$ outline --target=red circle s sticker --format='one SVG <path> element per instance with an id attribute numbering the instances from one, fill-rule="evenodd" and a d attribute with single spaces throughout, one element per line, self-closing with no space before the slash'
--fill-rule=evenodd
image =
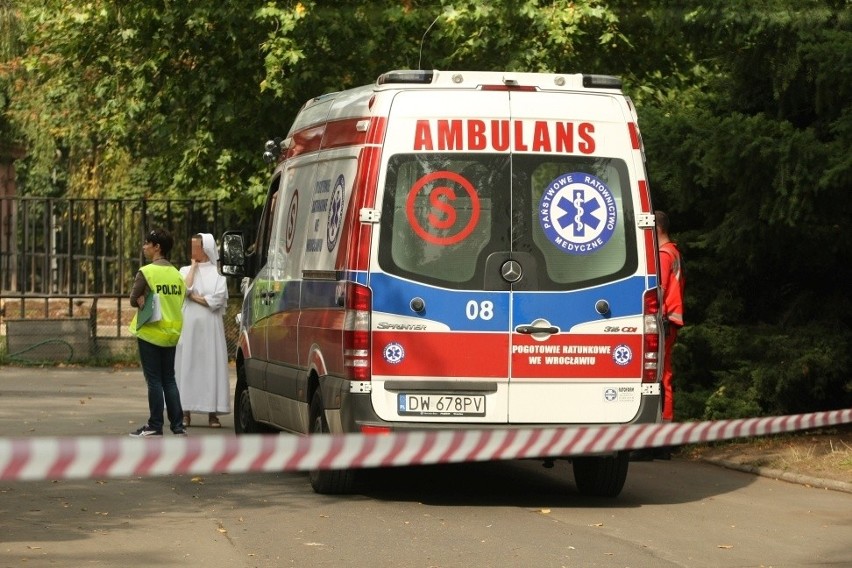
<path id="1" fill-rule="evenodd" d="M 285 243 L 286 251 L 288 254 L 291 250 L 296 230 L 296 225 L 298 209 L 298 190 L 295 190 L 291 197 L 290 204 L 288 208 L 288 214 L 286 231 L 285 236 Z"/>
<path id="2" fill-rule="evenodd" d="M 469 180 L 455 172 L 449 171 L 438 171 L 425 175 L 415 182 L 407 196 L 406 211 L 409 222 L 416 234 L 429 243 L 442 246 L 453 245 L 467 238 L 477 225 L 480 214 L 480 201 L 475 189 Z M 433 232 L 451 230 L 460 224 L 458 212 L 452 203 L 457 199 L 456 188 L 448 186 L 447 181 L 464 189 L 470 200 L 470 216 L 466 223 L 456 231 L 444 236 L 438 236 Z M 424 227 L 417 218 L 415 206 L 417 196 L 428 184 L 433 184 L 428 195 L 431 210 L 426 219 L 429 227 Z"/>

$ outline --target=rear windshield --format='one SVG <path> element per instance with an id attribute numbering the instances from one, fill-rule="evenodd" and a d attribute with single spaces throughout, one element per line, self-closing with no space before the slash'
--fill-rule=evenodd
<path id="1" fill-rule="evenodd" d="M 606 282 L 632 274 L 637 268 L 635 233 L 624 229 L 634 225 L 627 170 L 623 161 L 614 158 L 513 154 L 396 154 L 389 159 L 383 199 L 379 260 L 382 271 L 421 282 L 459 290 L 509 289 L 509 284 L 486 273 L 496 270 L 492 259 L 516 258 L 529 278 L 534 276 L 537 290 L 569 290 Z"/>

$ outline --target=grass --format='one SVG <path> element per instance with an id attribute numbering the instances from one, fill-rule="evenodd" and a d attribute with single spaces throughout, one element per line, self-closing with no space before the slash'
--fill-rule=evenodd
<path id="1" fill-rule="evenodd" d="M 852 484 L 852 425 L 847 424 L 835 427 L 715 443 L 696 446 L 686 450 L 686 456 L 695 459 L 718 459 L 742 465 L 754 466 L 794 473 L 810 477 L 823 478 L 846 482 Z"/>

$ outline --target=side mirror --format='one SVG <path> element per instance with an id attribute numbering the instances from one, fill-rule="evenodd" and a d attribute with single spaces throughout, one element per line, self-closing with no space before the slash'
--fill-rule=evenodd
<path id="1" fill-rule="evenodd" d="M 242 233 L 237 231 L 229 231 L 224 233 L 221 243 L 220 257 L 221 261 L 221 271 L 223 275 L 227 276 L 240 277 L 245 275 L 245 264 L 246 260 Z"/>

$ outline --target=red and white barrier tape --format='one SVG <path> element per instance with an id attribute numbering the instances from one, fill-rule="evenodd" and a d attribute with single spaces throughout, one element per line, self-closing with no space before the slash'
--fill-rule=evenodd
<path id="1" fill-rule="evenodd" d="M 702 422 L 595 427 L 399 432 L 386 435 L 293 436 L 287 435 L 174 437 L 139 439 L 124 437 L 34 438 L 0 439 L 0 480 L 24 480 L 106 478 L 183 474 L 234 473 L 265 471 L 296 471 L 417 465 L 600 454 L 624 450 L 688 444 L 765 435 L 842 424 L 852 422 L 852 409 L 786 416 Z"/>

